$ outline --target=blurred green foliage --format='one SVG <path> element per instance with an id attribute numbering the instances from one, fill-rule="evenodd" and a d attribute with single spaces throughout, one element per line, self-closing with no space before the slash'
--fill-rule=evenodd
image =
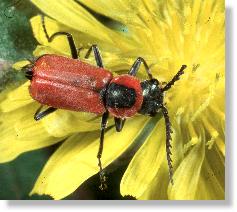
<path id="1" fill-rule="evenodd" d="M 6 199 L 10 200 L 15 199 L 50 199 L 47 196 L 41 197 L 34 195 L 30 197 L 28 194 L 31 190 L 43 166 L 49 157 L 49 152 L 47 148 L 45 149 L 38 150 L 31 152 L 23 154 L 16 159 L 10 162 L 4 164 L 0 164 L 0 199 Z"/>
<path id="2" fill-rule="evenodd" d="M 28 1 L 23 0 L 19 1 L 9 0 L 0 0 L 0 29 L 1 33 L 0 40 L 0 58 L 13 62 L 23 59 L 27 58 L 32 57 L 32 52 L 37 44 L 32 34 L 31 28 L 29 22 L 29 18 L 38 12 L 36 8 Z"/>
<path id="3" fill-rule="evenodd" d="M 0 40 L 0 91 L 4 89 L 10 82 L 17 84 L 21 83 L 24 79 L 22 73 L 14 71 L 11 67 L 15 62 L 28 58 L 32 58 L 32 52 L 36 46 L 37 43 L 32 34 L 31 28 L 29 22 L 29 18 L 38 13 L 38 10 L 27 0 L 0 0 L 0 33 L 1 31 Z"/>

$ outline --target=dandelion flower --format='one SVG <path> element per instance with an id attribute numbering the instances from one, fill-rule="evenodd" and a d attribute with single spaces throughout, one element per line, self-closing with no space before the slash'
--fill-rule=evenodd
<path id="1" fill-rule="evenodd" d="M 139 115 L 129 120 L 121 133 L 116 133 L 114 129 L 110 129 L 106 132 L 104 150 L 102 160 L 105 168 L 129 147 L 148 125 L 152 123 L 153 127 L 147 136 L 141 139 L 143 144 L 133 157 L 122 178 L 120 185 L 120 191 L 122 195 L 130 195 L 140 199 L 185 199 L 189 200 L 202 199 L 224 199 L 225 137 L 224 73 L 225 61 L 224 42 L 225 38 L 224 31 L 225 22 L 224 17 L 224 0 L 186 0 L 168 1 L 142 0 L 126 1 L 87 0 L 69 1 L 31 0 L 34 4 L 51 18 L 46 18 L 46 26 L 49 34 L 59 31 L 70 32 L 74 36 L 77 46 L 86 48 L 91 44 L 97 43 L 101 51 L 105 67 L 118 74 L 126 72 L 138 56 L 144 57 L 151 68 L 153 76 L 161 81 L 166 82 L 172 78 L 183 63 L 189 66 L 183 76 L 166 95 L 165 99 L 173 128 L 172 155 L 174 170 L 174 186 L 169 183 L 165 146 L 165 128 L 164 121 L 160 121 Z M 81 113 L 59 110 L 38 123 L 33 120 L 33 115 L 38 106 L 29 95 L 27 82 L 20 87 L 12 91 L 4 91 L 0 106 L 1 111 L 0 122 L 1 135 L 0 148 L 0 163 L 12 160 L 24 152 L 48 146 L 65 139 L 63 143 L 51 157 L 43 169 L 34 186 L 31 193 L 51 195 L 54 199 L 62 199 L 74 191 L 87 179 L 98 172 L 96 155 L 99 143 L 99 127 L 100 118 L 92 114 Z M 70 51 L 65 37 L 56 38 L 54 42 L 48 43 L 42 28 L 39 15 L 30 19 L 35 38 L 41 43 L 34 51 L 35 57 L 47 53 L 53 53 L 70 56 Z M 120 23 L 117 27 L 109 26 L 102 23 L 89 12 L 88 8 L 98 14 L 108 17 L 111 21 Z M 145 79 L 145 71 L 141 71 L 139 77 Z"/>

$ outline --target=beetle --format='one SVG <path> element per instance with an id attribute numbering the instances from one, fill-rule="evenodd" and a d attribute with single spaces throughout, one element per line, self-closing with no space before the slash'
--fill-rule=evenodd
<path id="1" fill-rule="evenodd" d="M 104 68 L 101 56 L 97 45 L 91 45 L 84 58 L 88 58 L 93 51 L 97 67 L 79 60 L 78 55 L 79 54 L 71 34 L 67 32 L 57 32 L 49 36 L 45 24 L 44 16 L 42 16 L 42 26 L 48 42 L 52 42 L 56 36 L 66 36 L 70 47 L 72 58 L 51 54 L 42 55 L 33 62 L 24 67 L 25 75 L 31 82 L 29 89 L 30 94 L 33 99 L 42 104 L 34 115 L 34 119 L 38 121 L 58 109 L 63 109 L 75 111 L 83 111 L 102 115 L 100 140 L 99 149 L 97 154 L 100 180 L 101 184 L 100 187 L 102 190 L 106 188 L 106 179 L 104 171 L 102 167 L 101 159 L 103 150 L 104 136 L 109 113 L 114 117 L 116 131 L 120 132 L 124 126 L 126 118 L 132 117 L 137 113 L 150 116 L 155 116 L 158 112 L 162 112 L 165 120 L 166 130 L 166 154 L 169 170 L 170 183 L 174 184 L 172 179 L 173 171 L 171 156 L 171 124 L 169 118 L 168 111 L 164 104 L 164 93 L 171 88 L 184 72 L 186 65 L 183 65 L 177 73 L 165 86 L 152 76 L 149 66 L 141 56 L 137 58 L 127 74 L 117 76 L 113 76 L 112 73 Z M 143 64 L 149 79 L 143 81 L 139 80 L 136 75 L 142 63 Z M 49 106 L 46 110 L 42 111 L 43 104 Z"/>

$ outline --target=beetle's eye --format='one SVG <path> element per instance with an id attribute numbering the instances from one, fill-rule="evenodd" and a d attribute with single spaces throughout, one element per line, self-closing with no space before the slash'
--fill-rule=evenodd
<path id="1" fill-rule="evenodd" d="M 151 84 L 158 85 L 159 83 L 160 82 L 156 79 L 152 79 L 150 80 Z"/>

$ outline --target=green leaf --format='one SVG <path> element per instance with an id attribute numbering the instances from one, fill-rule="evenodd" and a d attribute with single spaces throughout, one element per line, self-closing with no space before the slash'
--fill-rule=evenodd
<path id="1" fill-rule="evenodd" d="M 43 149 L 37 150 L 26 153 L 23 154 L 13 161 L 6 163 L 0 164 L 0 199 L 50 199 L 46 196 L 35 196 L 37 195 L 31 197 L 28 195 L 32 188 L 40 172 L 44 165 L 47 161 L 50 155 L 49 148 L 45 148 Z"/>
<path id="2" fill-rule="evenodd" d="M 23 74 L 19 72 L 14 71 L 11 67 L 14 63 L 20 60 L 32 58 L 32 53 L 37 43 L 34 38 L 29 22 L 29 18 L 35 14 L 39 11 L 28 1 L 17 1 L 1 0 L 0 5 L 0 29 L 1 33 L 0 40 L 0 92 L 11 82 L 21 82 L 24 78 Z"/>

